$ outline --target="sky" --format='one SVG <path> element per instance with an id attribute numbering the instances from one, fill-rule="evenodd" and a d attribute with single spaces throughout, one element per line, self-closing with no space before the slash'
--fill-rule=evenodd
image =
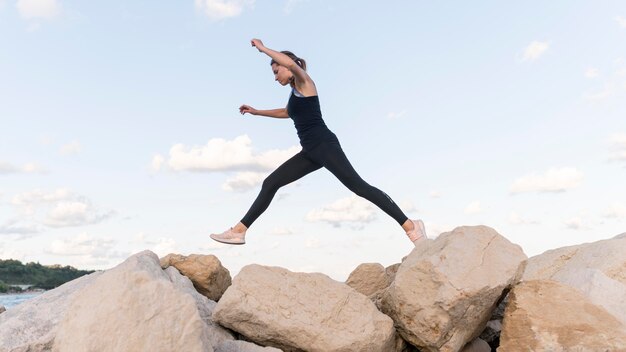
<path id="1" fill-rule="evenodd" d="M 626 3 L 622 1 L 528 1 L 517 3 L 489 1 L 466 3 L 443 1 L 195 0 L 161 1 L 0 0 L 0 258 L 97 270 L 112 268 L 134 253 L 147 249 L 163 256 L 169 253 L 216 255 L 233 276 L 246 264 L 277 265 L 294 271 L 321 272 L 343 282 L 360 263 L 396 264 L 414 248 L 399 225 L 379 208 L 349 191 L 324 168 L 280 189 L 266 212 L 248 229 L 245 246 L 229 246 L 212 241 L 208 236 L 234 226 L 249 209 L 267 175 L 301 149 L 292 120 L 238 114 L 242 103 L 261 109 L 285 108 L 291 89 L 275 83 L 268 56 L 252 47 L 249 40 L 257 37 L 270 49 L 291 51 L 307 61 L 307 70 L 316 85 L 325 122 L 338 137 L 349 160 L 362 178 L 392 197 L 410 219 L 422 218 L 431 239 L 458 226 L 487 225 L 522 248 L 529 257 L 553 248 L 610 238 L 626 231 Z"/>

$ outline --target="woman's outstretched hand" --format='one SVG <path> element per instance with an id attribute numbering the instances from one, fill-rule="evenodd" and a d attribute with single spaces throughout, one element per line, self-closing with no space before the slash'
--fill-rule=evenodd
<path id="1" fill-rule="evenodd" d="M 259 50 L 259 52 L 262 52 L 262 49 L 265 47 L 260 39 L 252 39 L 251 41 L 251 45 Z"/>
<path id="2" fill-rule="evenodd" d="M 257 110 L 250 106 L 246 105 L 242 105 L 239 109 L 240 112 L 243 116 L 245 113 L 249 113 L 253 115 L 257 115 Z"/>

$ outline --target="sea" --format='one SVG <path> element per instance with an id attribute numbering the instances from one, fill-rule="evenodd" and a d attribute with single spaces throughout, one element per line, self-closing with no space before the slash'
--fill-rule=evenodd
<path id="1" fill-rule="evenodd" d="M 15 306 L 39 295 L 46 291 L 42 291 L 40 292 L 31 292 L 15 294 L 0 294 L 0 305 L 2 305 L 8 310 Z"/>

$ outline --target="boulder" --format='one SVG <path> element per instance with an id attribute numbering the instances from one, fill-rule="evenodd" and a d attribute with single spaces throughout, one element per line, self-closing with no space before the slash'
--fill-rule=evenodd
<path id="1" fill-rule="evenodd" d="M 169 254 L 160 260 L 161 266 L 164 270 L 169 266 L 174 266 L 183 275 L 189 278 L 193 283 L 197 291 L 214 301 L 218 301 L 227 288 L 231 285 L 231 278 L 229 270 L 224 268 L 218 258 L 213 255 L 204 255 L 194 254 L 187 256 L 176 254 Z"/>
<path id="2" fill-rule="evenodd" d="M 276 348 L 270 347 L 263 347 L 250 342 L 239 340 L 229 340 L 222 343 L 215 348 L 215 352 L 282 352 L 281 350 Z"/>
<path id="3" fill-rule="evenodd" d="M 510 242 L 491 228 L 486 226 L 464 226 L 442 234 L 434 240 L 425 240 L 417 246 L 401 264 L 391 285 L 385 290 L 379 303 L 381 310 L 392 318 L 399 332 L 405 340 L 424 351 L 457 351 L 480 334 L 506 290 L 519 281 L 526 257 L 520 247 Z"/>
<path id="4" fill-rule="evenodd" d="M 491 348 L 487 342 L 479 338 L 476 338 L 464 346 L 461 352 L 491 352 Z"/>
<path id="5" fill-rule="evenodd" d="M 364 295 L 368 296 L 372 295 L 381 290 L 386 288 L 390 283 L 389 277 L 386 272 L 385 267 L 377 263 L 365 263 L 359 265 L 349 276 L 346 282 L 346 284 Z"/>
<path id="6" fill-rule="evenodd" d="M 6 311 L 6 308 L 2 305 L 0 305 L 0 314 Z"/>
<path id="7" fill-rule="evenodd" d="M 206 321 L 211 319 L 211 305 L 208 299 L 195 291 L 191 282 L 174 268 L 170 268 L 166 271 L 162 270 L 157 256 L 149 251 L 144 251 L 130 257 L 119 265 L 105 272 L 90 284 L 77 292 L 59 323 L 52 351 L 213 351 L 213 346 L 233 337 L 225 329 Z"/>
<path id="8" fill-rule="evenodd" d="M 295 273 L 283 268 L 252 264 L 245 266 L 235 278 L 218 303 L 213 313 L 213 320 L 243 335 L 246 339 L 261 345 L 277 347 L 286 351 L 334 352 L 345 351 L 392 351 L 395 347 L 395 332 L 392 320 L 377 310 L 373 303 L 366 297 L 343 283 L 336 281 L 321 273 Z"/>
<path id="9" fill-rule="evenodd" d="M 579 290 L 595 304 L 603 307 L 626 325 L 626 237 L 620 235 L 612 239 L 554 249 L 528 259 L 528 263 L 523 276 L 523 280 L 554 280 Z"/>
<path id="10" fill-rule="evenodd" d="M 578 290 L 555 281 L 549 280 L 528 280 L 514 287 L 510 294 L 510 298 L 505 313 L 498 351 L 626 351 L 626 330 L 624 325 L 603 308 L 594 304 Z"/>
<path id="11" fill-rule="evenodd" d="M 10 309 L 0 315 L 0 352 L 27 352 L 50 351 L 56 334 L 58 324 L 65 311 L 78 291 L 89 285 L 100 276 L 103 272 L 94 272 L 66 283 L 52 290 L 49 290 Z"/>

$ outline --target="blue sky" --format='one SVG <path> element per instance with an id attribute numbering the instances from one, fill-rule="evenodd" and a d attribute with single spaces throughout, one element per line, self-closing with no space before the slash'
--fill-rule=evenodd
<path id="1" fill-rule="evenodd" d="M 394 220 L 365 200 L 356 197 L 324 168 L 280 190 L 269 208 L 248 231 L 247 245 L 234 247 L 214 243 L 207 236 L 238 223 L 256 197 L 263 177 L 300 149 L 292 121 L 237 113 L 243 103 L 261 110 L 285 107 L 290 90 L 274 82 L 268 57 L 250 46 L 250 38 L 260 38 L 268 48 L 292 51 L 307 61 L 309 74 L 316 83 L 326 124 L 337 134 L 351 163 L 366 181 L 388 193 L 411 218 L 423 218 L 431 238 L 461 225 L 487 224 L 521 247 L 530 256 L 561 246 L 609 238 L 626 231 L 626 47 L 626 3 L 619 1 L 532 1 L 516 4 L 488 1 L 469 4 L 428 1 L 403 2 L 206 0 L 166 2 L 84 2 L 64 0 L 0 0 L 0 257 L 98 270 L 112 267 L 137 251 L 149 248 L 161 256 L 170 252 L 215 254 L 233 274 L 248 263 L 276 265 L 299 271 L 320 271 L 342 281 L 361 262 L 396 263 L 411 250 L 411 244 Z"/>

